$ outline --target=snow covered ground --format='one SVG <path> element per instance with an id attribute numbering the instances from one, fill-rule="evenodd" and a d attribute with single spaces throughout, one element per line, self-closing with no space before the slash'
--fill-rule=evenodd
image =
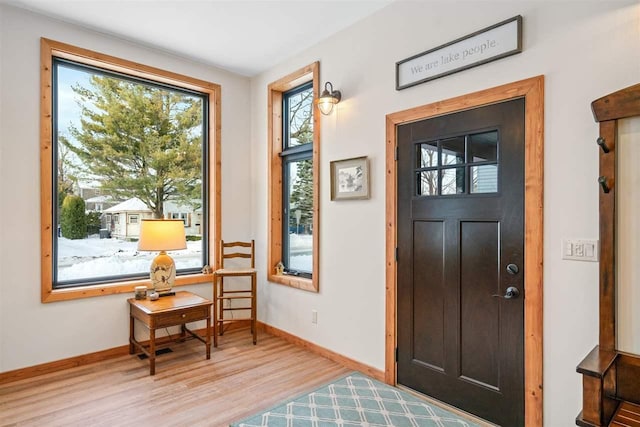
<path id="1" fill-rule="evenodd" d="M 72 240 L 61 237 L 57 239 L 58 243 L 58 281 L 64 281 L 136 274 L 148 275 L 150 265 L 157 252 L 143 252 L 137 250 L 137 242 L 130 242 L 114 238 L 102 239 L 95 235 L 84 239 Z M 290 234 L 291 262 L 290 268 L 305 271 L 312 271 L 312 236 Z M 199 268 L 203 266 L 201 241 L 189 241 L 185 250 L 167 252 L 175 260 L 177 269 Z"/>
<path id="2" fill-rule="evenodd" d="M 313 260 L 312 256 L 313 250 L 313 242 L 312 235 L 300 234 L 292 234 L 289 235 L 290 255 L 290 264 L 289 268 L 295 270 L 310 272 L 312 271 L 312 266 Z"/>
<path id="3" fill-rule="evenodd" d="M 96 235 L 84 239 L 72 240 L 60 237 L 58 241 L 58 280 L 62 281 L 134 274 L 148 274 L 151 262 L 158 252 L 147 252 L 137 251 L 137 242 L 130 242 L 113 238 L 109 239 L 101 239 Z M 203 267 L 202 254 L 202 241 L 192 241 L 187 243 L 187 250 L 171 251 L 167 253 L 174 259 L 178 270 L 188 268 L 199 268 Z"/>

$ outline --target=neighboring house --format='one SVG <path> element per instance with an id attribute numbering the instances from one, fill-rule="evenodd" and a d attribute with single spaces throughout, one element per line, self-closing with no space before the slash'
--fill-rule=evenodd
<path id="1" fill-rule="evenodd" d="M 148 208 L 144 202 L 137 198 L 132 198 L 123 202 L 104 210 L 102 220 L 104 227 L 110 231 L 112 237 L 123 239 L 138 239 L 140 231 L 140 220 L 147 218 L 153 218 L 153 214 L 152 210 Z"/>
<path id="2" fill-rule="evenodd" d="M 171 201 L 164 202 L 163 209 L 165 218 L 170 219 L 182 219 L 185 224 L 185 231 L 186 235 L 202 235 L 202 211 L 201 202 L 198 200 L 194 200 L 194 204 L 198 207 L 194 209 L 194 205 L 186 205 Z"/>
<path id="3" fill-rule="evenodd" d="M 119 202 L 115 200 L 110 196 L 104 195 L 101 195 L 85 199 L 85 207 L 86 211 L 90 211 L 101 212 L 107 209 L 116 205 Z"/>
<path id="4" fill-rule="evenodd" d="M 139 237 L 140 223 L 141 219 L 153 218 L 153 211 L 143 202 L 138 198 L 132 198 L 103 210 L 103 214 L 101 218 L 102 228 L 109 230 L 111 237 L 122 239 L 136 239 Z M 195 209 L 190 205 L 185 205 L 169 201 L 166 201 L 163 207 L 165 219 L 182 219 L 185 225 L 185 235 L 202 235 L 202 207 Z"/>
<path id="5" fill-rule="evenodd" d="M 74 194 L 78 195 L 85 200 L 85 202 L 89 199 L 102 195 L 102 191 L 100 187 L 100 183 L 96 181 L 82 181 L 80 182 L 76 182 L 73 189 Z"/>

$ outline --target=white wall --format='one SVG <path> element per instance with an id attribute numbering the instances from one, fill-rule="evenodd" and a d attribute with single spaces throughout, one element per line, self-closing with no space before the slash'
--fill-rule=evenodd
<path id="1" fill-rule="evenodd" d="M 0 307 L 2 307 L 3 295 L 3 289 L 2 282 L 3 273 L 2 262 L 0 262 Z M 3 122 L 3 98 L 0 94 L 0 129 L 4 129 Z M 3 361 L 3 341 L 0 334 L 0 371 L 2 371 Z M 3 137 L 0 131 L 0 164 L 2 166 L 3 152 Z M 3 50 L 3 34 L 0 30 L 0 58 L 2 58 Z M 0 207 L 0 224 L 4 223 L 3 209 Z M 0 200 L 3 200 L 4 195 L 3 186 L 0 184 Z M 4 257 L 4 250 L 2 244 L 0 243 L 0 259 Z M 0 331 L 3 331 L 3 317 L 0 311 Z M 0 22 L 3 22 L 3 15 L 4 11 L 2 7 L 0 7 Z M 5 240 L 3 231 L 0 227 L 0 242 Z M 2 81 L 2 72 L 1 59 L 0 62 L 0 81 Z M 2 177 L 2 167 L 0 166 L 0 177 Z"/>
<path id="2" fill-rule="evenodd" d="M 561 238 L 598 238 L 597 129 L 589 105 L 594 99 L 640 81 L 640 6 L 637 1 L 615 2 L 592 1 L 548 2 L 427 2 L 396 2 L 372 16 L 326 40 L 252 80 L 252 138 L 253 146 L 254 230 L 259 242 L 261 280 L 258 311 L 260 320 L 383 371 L 384 367 L 385 269 L 385 114 L 539 75 L 545 74 L 544 315 L 544 414 L 546 427 L 573 425 L 581 405 L 581 379 L 574 368 L 597 343 L 598 319 L 597 300 L 598 264 L 560 260 Z M 333 115 L 322 118 L 320 196 L 320 294 L 315 294 L 265 282 L 268 219 L 267 204 L 267 84 L 315 60 L 321 60 L 321 84 L 329 79 L 344 96 Z M 524 17 L 524 51 L 520 54 L 401 91 L 394 90 L 395 62 L 519 14 Z M 329 161 L 364 155 L 371 160 L 372 198 L 366 201 L 330 202 Z M 318 325 L 311 325 L 311 309 L 318 309 Z"/>
<path id="3" fill-rule="evenodd" d="M 40 36 L 220 84 L 222 88 L 223 224 L 223 237 L 242 239 L 250 238 L 249 224 L 252 220 L 250 206 L 250 178 L 245 169 L 232 165 L 244 165 L 249 148 L 250 130 L 247 124 L 250 107 L 250 84 L 247 78 L 67 24 L 6 6 L 0 6 L 0 97 L 2 108 L 0 116 L 0 219 L 0 329 L 0 372 L 11 370 L 128 344 L 128 310 L 126 299 L 131 295 L 117 295 L 45 304 L 40 304 L 40 193 L 39 174 Z M 211 296 L 211 285 L 199 285 L 186 288 L 207 297 Z"/>

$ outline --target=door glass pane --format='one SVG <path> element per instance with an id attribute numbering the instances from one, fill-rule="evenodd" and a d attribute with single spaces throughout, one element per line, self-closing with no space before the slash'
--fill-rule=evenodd
<path id="1" fill-rule="evenodd" d="M 492 161 L 497 161 L 498 131 L 490 131 L 469 136 L 469 143 L 468 147 L 469 151 L 469 163 L 473 162 Z"/>
<path id="2" fill-rule="evenodd" d="M 460 137 L 452 138 L 441 141 L 442 155 L 441 164 L 446 165 L 463 164 L 465 161 L 465 140 L 464 136 Z"/>
<path id="3" fill-rule="evenodd" d="M 474 166 L 470 167 L 471 179 L 471 193 L 492 193 L 498 191 L 497 185 L 498 177 L 498 169 L 497 165 L 483 165 L 481 166 Z"/>
<path id="4" fill-rule="evenodd" d="M 437 142 L 431 142 L 427 143 L 417 144 L 418 150 L 418 163 L 417 167 L 421 168 L 432 167 L 436 167 L 437 165 L 438 150 L 437 149 Z"/>
<path id="5" fill-rule="evenodd" d="M 423 171 L 417 173 L 417 182 L 418 195 L 429 196 L 438 195 L 438 183 L 437 179 L 438 175 L 436 170 L 432 170 L 430 171 Z"/>
<path id="6" fill-rule="evenodd" d="M 441 187 L 441 195 L 445 195 L 458 194 L 464 193 L 465 189 L 465 167 L 459 167 L 446 169 L 441 170 L 441 178 L 442 182 Z"/>
<path id="7" fill-rule="evenodd" d="M 289 269 L 312 274 L 313 254 L 313 236 L 312 232 L 313 216 L 313 186 L 312 159 L 288 162 L 288 175 L 289 179 L 288 192 L 289 207 L 288 212 L 288 231 L 286 235 L 288 252 L 285 266 Z"/>

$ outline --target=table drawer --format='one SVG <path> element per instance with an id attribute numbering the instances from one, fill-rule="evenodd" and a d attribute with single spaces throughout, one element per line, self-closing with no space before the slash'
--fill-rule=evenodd
<path id="1" fill-rule="evenodd" d="M 191 322 L 205 319 L 210 316 L 210 305 L 201 306 L 183 309 L 178 311 L 173 311 L 156 315 L 154 318 L 155 321 L 153 327 L 158 328 L 178 325 Z"/>

